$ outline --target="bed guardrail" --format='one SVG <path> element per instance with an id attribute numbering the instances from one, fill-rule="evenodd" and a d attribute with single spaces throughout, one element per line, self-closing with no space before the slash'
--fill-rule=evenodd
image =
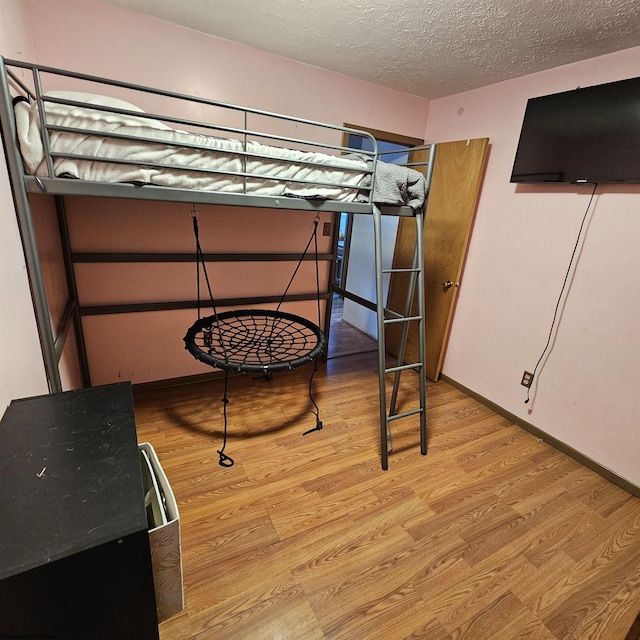
<path id="1" fill-rule="evenodd" d="M 354 148 L 327 141 L 332 135 L 354 136 L 364 142 L 356 154 L 367 162 L 358 172 L 369 178 L 356 184 L 360 202 L 371 204 L 373 195 L 373 183 L 378 157 L 377 141 L 366 131 L 236 105 L 201 97 L 13 60 L 3 60 L 3 73 L 11 80 L 15 93 L 36 104 L 46 172 L 39 171 L 40 181 L 34 181 L 39 190 L 52 190 L 48 181 L 58 179 L 54 167 L 59 160 L 81 161 L 122 166 L 139 166 L 150 171 L 165 170 L 202 174 L 242 181 L 242 188 L 237 192 L 248 195 L 248 181 L 261 181 L 295 187 L 354 189 L 353 180 L 347 183 L 323 177 L 327 170 L 324 156 L 334 156 L 337 170 L 346 168 L 341 163 L 346 154 L 354 154 Z M 216 140 L 214 134 L 231 136 L 222 140 L 238 142 L 231 148 L 215 147 L 215 154 L 241 160 L 241 169 L 210 168 L 174 162 L 170 164 L 146 160 L 110 157 L 104 154 L 76 153 L 52 148 L 51 136 L 83 136 L 97 139 L 105 139 L 118 146 L 147 144 L 206 152 L 210 151 L 209 141 Z M 130 119 L 149 124 L 153 136 L 79 127 L 53 122 L 48 112 L 55 107 L 68 110 L 79 109 L 91 113 Z M 113 88 L 130 99 L 136 110 L 46 94 L 67 85 L 70 81 L 74 92 L 105 94 L 105 88 Z M 169 113 L 138 111 L 136 95 L 150 94 L 169 100 Z M 175 115 L 177 110 L 199 110 L 203 106 L 223 115 L 214 122 Z M 175 126 L 183 128 L 177 132 L 197 135 L 194 141 L 160 136 L 157 122 L 168 128 Z M 274 164 L 274 159 L 278 162 L 277 172 L 245 170 L 248 162 L 262 161 L 267 167 Z M 284 126 L 313 132 L 314 137 L 302 137 L 277 131 Z M 293 157 L 271 154 L 290 147 L 301 152 Z M 28 72 L 29 82 L 15 73 L 18 68 Z M 286 169 L 293 166 L 302 168 L 293 177 Z M 241 126 L 224 123 L 233 121 L 234 115 L 242 120 Z M 319 177 L 306 177 L 314 168 L 318 170 Z M 252 120 L 259 120 L 262 127 L 250 126 Z M 66 185 L 61 192 L 74 191 L 74 187 Z M 8 94 L 4 99 L 10 116 L 9 98 Z"/>

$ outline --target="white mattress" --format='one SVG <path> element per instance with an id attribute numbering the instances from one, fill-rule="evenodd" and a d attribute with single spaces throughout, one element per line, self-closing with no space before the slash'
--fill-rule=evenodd
<path id="1" fill-rule="evenodd" d="M 244 146 L 240 140 L 220 138 L 173 129 L 161 122 L 147 117 L 107 112 L 91 108 L 70 106 L 46 102 L 47 125 L 73 127 L 81 132 L 50 132 L 49 144 L 52 152 L 127 161 L 127 163 L 100 162 L 81 158 L 53 158 L 55 176 L 102 182 L 137 183 L 178 188 L 269 196 L 290 196 L 304 198 L 321 198 L 347 202 L 369 198 L 357 189 L 364 184 L 370 185 L 371 176 L 367 172 L 368 160 L 358 156 L 337 156 L 311 151 L 307 152 L 249 142 Z M 20 101 L 15 104 L 16 124 L 20 147 L 26 172 L 35 176 L 48 176 L 42 142 L 42 135 L 37 104 Z M 380 183 L 386 191 L 376 195 L 377 176 L 374 182 L 374 199 L 384 204 L 407 204 L 419 207 L 424 199 L 424 181 L 421 173 L 389 165 Z M 138 107 L 123 101 L 93 94 L 59 91 L 45 94 L 52 97 L 143 113 Z M 409 178 L 412 202 L 407 202 L 407 185 L 405 172 Z M 126 139 L 105 138 L 102 133 L 123 135 Z M 306 180 L 317 184 L 299 184 L 293 180 Z M 144 163 L 156 163 L 164 166 L 148 167 Z M 322 163 L 320 167 L 303 163 Z M 246 152 L 255 155 L 244 156 L 238 152 Z M 251 174 L 248 178 L 235 174 Z"/>

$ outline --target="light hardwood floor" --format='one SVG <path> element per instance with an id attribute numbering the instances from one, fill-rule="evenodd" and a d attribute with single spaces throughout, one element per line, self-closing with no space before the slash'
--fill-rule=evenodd
<path id="1" fill-rule="evenodd" d="M 329 359 L 339 357 L 375 351 L 377 353 L 377 341 L 362 331 L 343 319 L 344 299 L 334 296 L 332 307 L 330 335 L 327 356 Z"/>
<path id="2" fill-rule="evenodd" d="M 387 472 L 380 470 L 376 353 L 330 360 L 321 366 L 314 383 L 325 429 L 303 437 L 301 433 L 315 424 L 307 398 L 309 367 L 279 375 L 271 381 L 242 375 L 229 380 L 229 439 L 226 451 L 236 462 L 230 469 L 218 465 L 222 423 L 222 381 L 214 379 L 166 389 L 137 389 L 134 393 L 139 440 L 152 442 L 170 480 L 180 508 L 186 609 L 160 626 L 162 640 L 312 640 L 330 638 L 357 640 L 415 638 L 489 640 L 623 640 L 640 607 L 640 500 L 443 382 L 428 385 L 429 455 L 420 456 L 417 420 L 394 423 L 394 448 Z M 412 406 L 415 396 L 415 374 L 405 374 L 400 401 Z"/>

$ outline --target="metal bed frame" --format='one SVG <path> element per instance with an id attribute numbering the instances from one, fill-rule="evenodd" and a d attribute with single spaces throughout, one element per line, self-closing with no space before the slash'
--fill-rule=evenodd
<path id="1" fill-rule="evenodd" d="M 424 289 L 423 228 L 426 204 L 421 208 L 378 206 L 373 200 L 373 183 L 378 152 L 375 139 L 367 132 L 238 106 L 163 90 L 12 60 L 0 59 L 0 116 L 5 153 L 30 284 L 41 348 L 50 392 L 62 391 L 59 365 L 66 339 L 73 327 L 75 331 L 83 383 L 90 387 L 87 358 L 82 331 L 82 317 L 77 293 L 63 197 L 76 195 L 195 204 L 206 204 L 371 215 L 373 219 L 376 281 L 376 302 L 371 302 L 342 289 L 339 293 L 377 313 L 381 466 L 387 470 L 391 421 L 418 414 L 420 421 L 420 448 L 423 455 L 427 453 L 424 318 Z M 360 190 L 368 194 L 368 202 L 347 202 L 203 191 L 146 185 L 82 181 L 55 177 L 48 139 L 49 126 L 43 113 L 45 101 L 81 106 L 85 105 L 43 97 L 43 77 L 49 75 L 137 92 L 149 93 L 177 100 L 206 105 L 241 113 L 244 127 L 231 127 L 148 113 L 134 115 L 199 129 L 222 131 L 246 141 L 250 138 L 274 140 L 278 143 L 324 149 L 335 155 L 354 151 L 350 148 L 256 131 L 248 127 L 249 118 L 255 116 L 272 121 L 283 121 L 314 128 L 359 136 L 369 140 L 373 151 L 357 152 L 371 156 L 371 185 Z M 69 296 L 60 324 L 54 335 L 37 246 L 28 193 L 48 194 L 54 197 L 58 217 Z M 48 177 L 26 175 L 19 148 L 11 94 L 11 87 L 38 103 Z M 416 225 L 416 239 L 413 264 L 409 269 L 383 269 L 381 215 L 414 217 Z M 383 276 L 389 273 L 409 273 L 409 284 L 406 305 L 403 314 L 385 308 L 383 297 Z M 419 408 L 396 413 L 400 374 L 408 370 L 417 371 L 419 381 Z M 80 255 L 76 261 L 187 261 L 195 258 L 184 254 L 129 254 L 118 257 L 114 254 Z M 385 340 L 385 327 L 391 323 L 402 323 L 403 329 L 397 363 L 388 368 Z M 404 364 L 404 355 L 409 323 L 418 323 L 419 362 Z M 121 312 L 194 307 L 194 302 L 121 306 L 113 312 Z M 426 165 L 427 195 L 429 189 L 435 152 L 435 144 L 422 148 L 428 156 L 427 162 L 414 164 Z M 31 73 L 32 90 L 21 80 L 13 69 L 25 69 Z M 393 387 L 387 404 L 387 377 L 393 373 Z M 216 259 L 236 260 L 237 256 L 228 255 Z M 107 313 L 105 308 L 97 308 L 92 313 Z M 411 314 L 412 304 L 417 293 L 415 312 Z"/>

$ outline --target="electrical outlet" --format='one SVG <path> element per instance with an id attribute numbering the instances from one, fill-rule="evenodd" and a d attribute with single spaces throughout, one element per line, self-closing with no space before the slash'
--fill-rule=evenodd
<path id="1" fill-rule="evenodd" d="M 323 236 L 330 236 L 331 234 L 331 223 L 329 222 L 324 222 L 323 225 Z"/>
<path id="2" fill-rule="evenodd" d="M 521 382 L 521 385 L 525 387 L 530 388 L 532 384 L 533 380 L 533 374 L 527 371 L 524 371 Z"/>

